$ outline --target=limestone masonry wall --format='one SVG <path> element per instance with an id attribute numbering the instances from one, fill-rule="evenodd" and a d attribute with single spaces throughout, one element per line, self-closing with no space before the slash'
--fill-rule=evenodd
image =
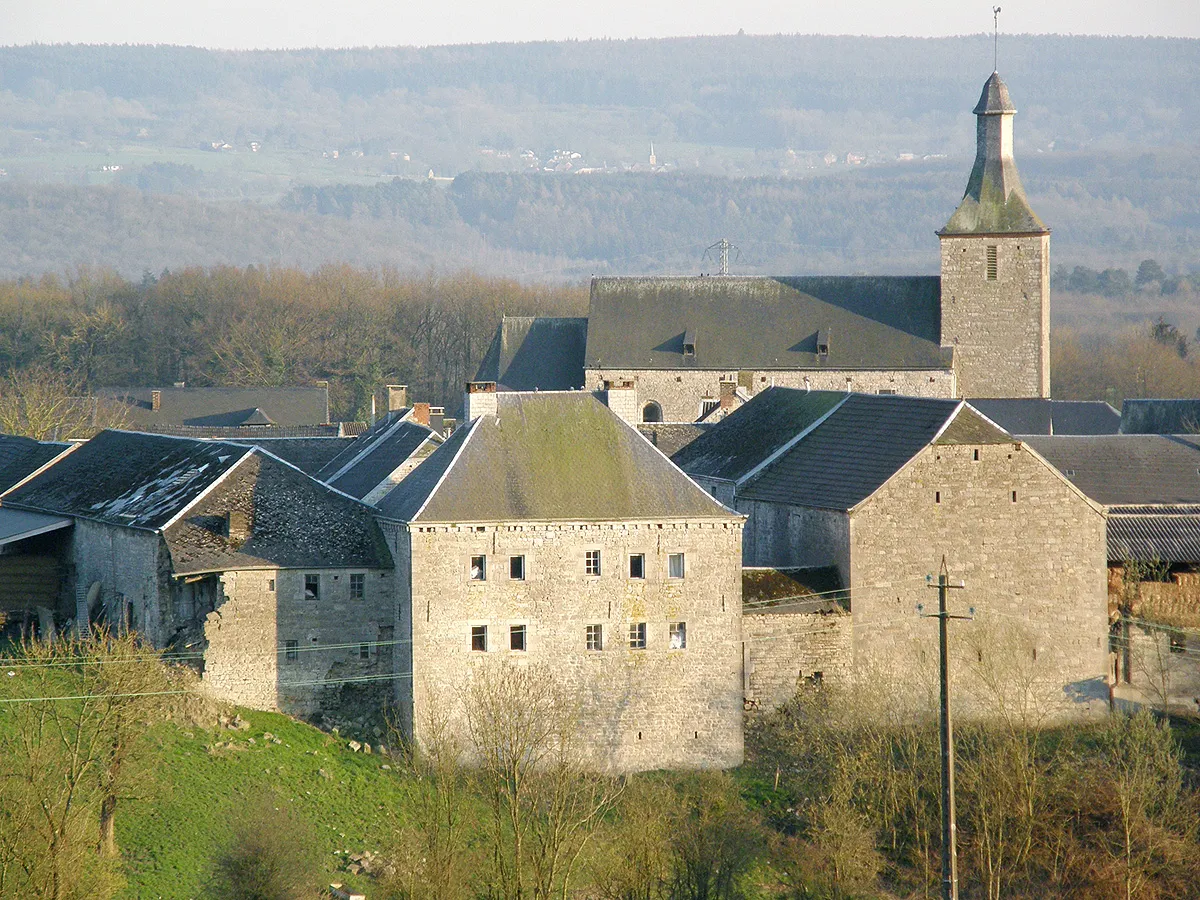
<path id="1" fill-rule="evenodd" d="M 853 670 L 852 646 L 852 620 L 849 612 L 797 612 L 775 611 L 753 613 L 748 610 L 743 613 L 745 697 L 748 708 L 765 711 L 777 708 L 792 698 L 802 683 L 848 684 Z"/>

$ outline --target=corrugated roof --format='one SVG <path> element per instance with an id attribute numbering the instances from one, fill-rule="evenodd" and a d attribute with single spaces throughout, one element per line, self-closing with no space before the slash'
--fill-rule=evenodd
<path id="1" fill-rule="evenodd" d="M 1115 562 L 1126 560 L 1150 561 L 1155 560 L 1172 563 L 1200 563 L 1200 513 L 1176 514 L 1160 511 L 1150 514 L 1128 515 L 1110 512 L 1107 528 L 1108 559 Z"/>
<path id="2" fill-rule="evenodd" d="M 778 387 L 772 387 L 762 392 L 673 455 L 672 460 L 690 475 L 737 481 L 848 397 L 846 393 L 826 391 L 807 391 Z"/>
<path id="3" fill-rule="evenodd" d="M 735 518 L 674 466 L 633 429 L 590 394 L 569 392 L 497 394 L 497 416 L 481 416 L 465 428 L 458 430 L 408 478 L 378 504 L 385 517 L 415 522 L 603 521 L 714 518 Z"/>
<path id="4" fill-rule="evenodd" d="M 1031 436 L 1023 438 L 1026 442 L 1058 469 L 1091 499 L 1106 506 L 1127 505 L 1200 504 L 1200 437 L 1153 435 L 1065 436 Z"/>
<path id="5" fill-rule="evenodd" d="M 514 317 L 504 316 L 474 380 L 495 382 L 504 391 L 551 391 L 581 389 L 584 385 L 584 358 L 589 319 L 560 317 Z"/>
<path id="6" fill-rule="evenodd" d="M 1070 435 L 1098 435 L 1118 433 L 1122 417 L 1113 407 L 1102 401 L 1066 401 L 1037 398 L 976 398 L 967 402 L 1010 433 L 1020 435 L 1049 434 Z"/>
<path id="7" fill-rule="evenodd" d="M 323 385 L 277 387 L 120 387 L 99 389 L 101 393 L 124 403 L 131 427 L 152 431 L 157 426 L 227 427 L 276 425 L 283 426 L 319 425 L 328 422 L 328 388 Z M 152 391 L 159 391 L 160 410 L 153 410 Z"/>
<path id="8" fill-rule="evenodd" d="M 587 330 L 586 366 L 599 368 L 720 369 L 949 369 L 949 351 L 940 347 L 940 279 L 936 277 L 845 277 L 702 277 L 602 278 L 593 279 Z M 829 332 L 828 354 L 817 354 L 818 332 Z M 695 353 L 684 356 L 684 335 L 695 332 Z"/>
<path id="9" fill-rule="evenodd" d="M 23 436 L 0 434 L 0 493 L 6 491 L 18 482 L 68 449 L 68 444 L 49 442 L 42 442 Z"/>
<path id="10" fill-rule="evenodd" d="M 1200 432 L 1200 399 L 1127 399 L 1122 403 L 1120 431 L 1125 434 L 1192 434 Z"/>

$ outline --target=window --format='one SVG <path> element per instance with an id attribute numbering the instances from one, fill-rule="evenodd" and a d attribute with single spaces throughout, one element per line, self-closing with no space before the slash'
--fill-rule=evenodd
<path id="1" fill-rule="evenodd" d="M 320 578 L 318 574 L 305 574 L 304 578 L 305 600 L 320 600 Z"/>
<path id="2" fill-rule="evenodd" d="M 276 587 L 276 580 L 273 578 L 268 579 L 267 587 L 268 591 L 275 591 Z"/>
<path id="3" fill-rule="evenodd" d="M 630 649 L 646 649 L 647 643 L 647 626 L 645 622 L 629 624 L 629 645 Z"/>
<path id="4" fill-rule="evenodd" d="M 358 653 L 359 659 L 366 660 L 370 658 L 370 643 L 361 643 L 359 647 L 359 651 Z"/>
<path id="5" fill-rule="evenodd" d="M 686 623 L 682 622 L 669 624 L 669 649 L 685 649 L 687 644 L 686 637 Z"/>
<path id="6" fill-rule="evenodd" d="M 472 651 L 487 652 L 487 625 L 471 626 L 471 647 Z"/>
<path id="7" fill-rule="evenodd" d="M 510 557 L 510 578 L 513 580 L 525 580 L 525 560 L 523 555 L 518 555 Z"/>
<path id="8" fill-rule="evenodd" d="M 589 576 L 599 576 L 601 573 L 601 550 L 589 550 L 585 552 L 585 574 Z"/>
<path id="9" fill-rule="evenodd" d="M 704 418 L 716 410 L 720 408 L 720 400 L 716 399 L 702 398 L 701 403 L 700 418 Z"/>
<path id="10" fill-rule="evenodd" d="M 649 401 L 642 407 L 642 421 L 645 423 L 656 423 L 664 421 L 661 407 L 656 401 Z"/>
<path id="11" fill-rule="evenodd" d="M 350 598 L 354 600 L 362 600 L 365 596 L 365 574 L 351 574 L 349 577 Z"/>
<path id="12" fill-rule="evenodd" d="M 1011 494 L 1011 502 L 1016 503 L 1018 499 L 1017 493 L 1018 492 L 1014 490 Z"/>
<path id="13" fill-rule="evenodd" d="M 478 556 L 472 556 L 470 560 L 470 581 L 486 581 L 486 557 L 482 555 Z"/>
<path id="14" fill-rule="evenodd" d="M 896 389 L 881 388 L 876 392 L 880 395 L 896 395 Z"/>
<path id="15" fill-rule="evenodd" d="M 941 499 L 940 491 L 935 491 L 935 503 L 939 503 L 940 505 Z"/>
<path id="16" fill-rule="evenodd" d="M 294 661 L 298 660 L 298 640 L 285 640 L 285 659 L 288 661 Z"/>
<path id="17" fill-rule="evenodd" d="M 683 553 L 673 553 L 668 555 L 668 575 L 670 578 L 681 579 L 685 576 L 685 558 Z"/>
<path id="18" fill-rule="evenodd" d="M 599 651 L 603 650 L 603 627 L 600 623 L 586 626 L 586 649 L 589 651 Z"/>
<path id="19" fill-rule="evenodd" d="M 986 251 L 986 280 L 991 281 L 997 280 L 998 274 L 998 249 L 997 245 L 988 245 Z"/>
<path id="20" fill-rule="evenodd" d="M 645 579 L 645 558 L 644 554 L 632 554 L 629 558 L 629 577 L 632 579 Z"/>
<path id="21" fill-rule="evenodd" d="M 510 649 L 514 651 L 523 651 L 527 650 L 526 643 L 527 632 L 526 625 L 514 625 L 510 626 Z"/>

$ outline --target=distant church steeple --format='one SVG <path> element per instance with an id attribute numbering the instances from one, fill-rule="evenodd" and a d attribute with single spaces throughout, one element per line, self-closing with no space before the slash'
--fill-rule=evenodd
<path id="1" fill-rule="evenodd" d="M 650 143 L 649 164 L 651 167 L 655 167 L 657 164 L 657 160 L 654 148 L 653 142 Z"/>

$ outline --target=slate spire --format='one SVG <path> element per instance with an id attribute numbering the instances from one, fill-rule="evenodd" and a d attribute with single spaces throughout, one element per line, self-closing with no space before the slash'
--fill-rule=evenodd
<path id="1" fill-rule="evenodd" d="M 1020 180 L 1013 154 L 1012 126 L 1016 109 L 1010 98 L 1007 86 L 997 73 L 993 72 L 985 83 L 979 101 L 973 111 L 977 118 L 977 154 L 962 202 L 940 233 L 944 235 L 969 234 L 1042 234 L 1050 232 L 1030 207 Z"/>

